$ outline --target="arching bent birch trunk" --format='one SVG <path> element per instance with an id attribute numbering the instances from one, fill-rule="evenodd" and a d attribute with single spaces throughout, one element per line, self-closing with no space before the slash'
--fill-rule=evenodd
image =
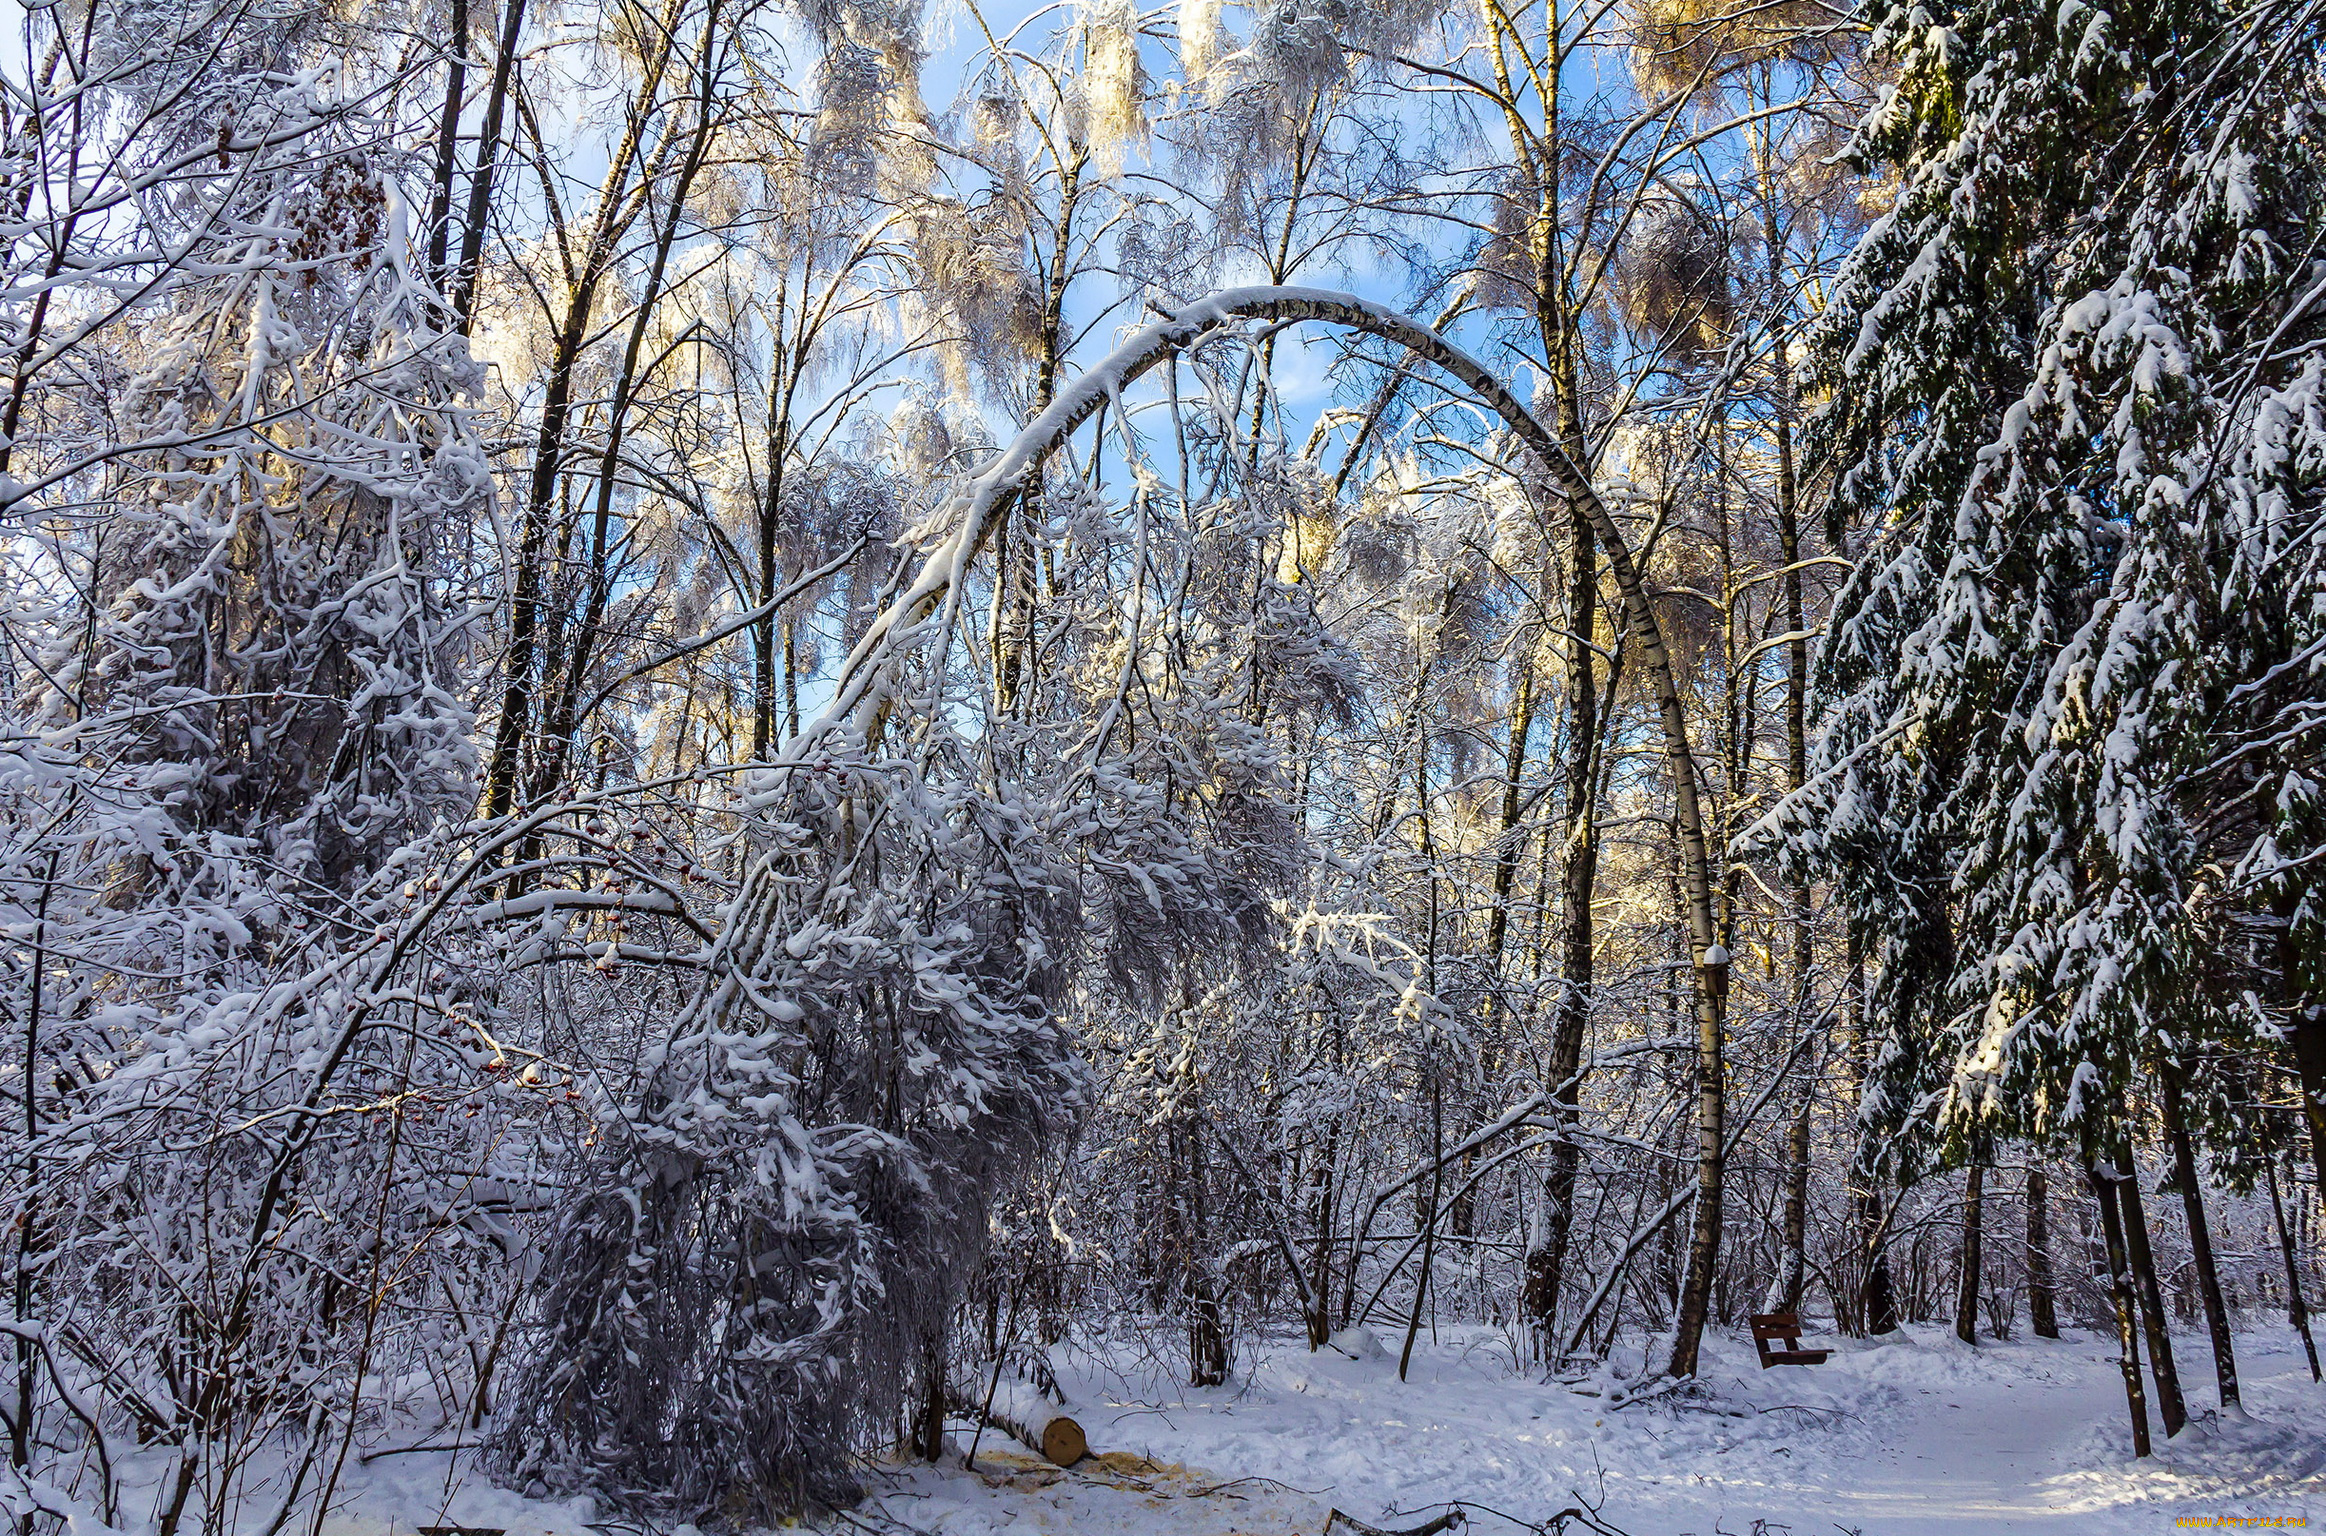
<path id="1" fill-rule="evenodd" d="M 1542 465 L 1560 494 L 1583 512 L 1607 554 L 1645 670 L 1655 692 L 1673 783 L 1695 973 L 1695 997 L 1699 1026 L 1699 1169 L 1691 1243 L 1668 1370 L 1675 1376 L 1694 1375 L 1718 1257 L 1724 1182 L 1723 1010 L 1728 958 L 1714 927 L 1705 832 L 1685 717 L 1674 668 L 1635 557 L 1603 499 L 1560 442 L 1486 366 L 1430 327 L 1402 313 L 1350 294 L 1291 286 L 1223 290 L 1141 330 L 1070 385 L 985 469 L 954 493 L 936 521 L 943 533 L 909 586 L 874 620 L 838 672 L 831 703 L 788 749 L 778 767 L 806 761 L 823 735 L 850 719 L 872 732 L 887 712 L 898 663 L 928 638 L 946 645 L 957 623 L 964 576 L 1000 513 L 1036 481 L 1048 456 L 1140 376 L 1225 327 L 1246 321 L 1331 323 L 1378 337 L 1433 365 L 1476 396 Z M 753 927 L 742 912 L 724 931 L 736 942 Z"/>

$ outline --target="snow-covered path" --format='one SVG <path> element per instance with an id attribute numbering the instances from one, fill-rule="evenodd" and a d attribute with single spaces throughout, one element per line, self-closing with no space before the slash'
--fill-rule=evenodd
<path id="1" fill-rule="evenodd" d="M 1085 1416 L 1095 1448 L 1129 1454 L 1069 1477 L 1031 1470 L 982 1480 L 956 1471 L 906 1473 L 879 1506 L 911 1529 L 962 1536 L 1007 1532 L 1205 1533 L 1320 1530 L 1329 1504 L 1376 1523 L 1413 1524 L 1455 1497 L 1537 1522 L 1584 1494 L 1610 1523 L 1638 1536 L 1764 1531 L 1881 1536 L 1963 1536 L 1975 1532 L 2108 1536 L 2175 1530 L 2178 1516 L 2326 1516 L 2326 1400 L 2286 1335 L 2263 1333 L 2241 1339 L 2249 1419 L 2198 1422 L 2144 1464 L 2131 1459 L 2120 1383 L 2106 1342 L 2089 1337 L 1964 1347 L 1940 1330 L 1919 1328 L 1883 1341 L 1840 1341 L 1828 1365 L 1760 1372 L 1747 1343 L 1724 1339 L 1709 1358 L 1716 1405 L 1604 1407 L 1601 1401 L 1517 1376 L 1493 1337 L 1423 1347 L 1403 1385 L 1391 1360 L 1357 1361 L 1290 1348 L 1261 1360 L 1235 1391 L 1159 1393 L 1133 1376 L 1084 1377 Z M 2211 1403 L 2210 1358 L 2200 1338 L 2186 1338 L 2179 1353 L 2196 1403 Z"/>
<path id="2" fill-rule="evenodd" d="M 1415 1525 L 1458 1497 L 1474 1509 L 1477 1536 L 1510 1531 L 1489 1509 L 1538 1523 L 1581 1498 L 1628 1536 L 1840 1536 L 2002 1536 L 2166 1536 L 2183 1516 L 2306 1516 L 2326 1527 L 2326 1389 L 2313 1384 L 2290 1332 L 2262 1331 L 2238 1340 L 2249 1415 L 2243 1422 L 2203 1418 L 2145 1462 L 2134 1462 L 2110 1342 L 2089 1336 L 1964 1347 L 1942 1329 L 1917 1327 L 1882 1341 L 1830 1340 L 1836 1356 L 1820 1367 L 1759 1371 L 1748 1341 L 1707 1337 L 1708 1403 L 1645 1402 L 1623 1407 L 1515 1372 L 1499 1334 L 1447 1335 L 1418 1347 L 1410 1382 L 1398 1382 L 1394 1360 L 1310 1354 L 1295 1342 L 1255 1354 L 1232 1388 L 1201 1393 L 1059 1353 L 1097 1457 L 1061 1473 L 988 1430 L 977 1468 L 888 1467 L 876 1499 L 828 1527 L 937 1536 L 1318 1536 L 1331 1506 L 1378 1525 Z M 324 1536 L 407 1536 L 420 1525 L 501 1527 L 510 1536 L 606 1536 L 639 1529 L 594 1516 L 587 1500 L 535 1501 L 495 1488 L 444 1454 L 427 1452 L 355 1466 Z M 2201 1336 L 2182 1336 L 2177 1349 L 2195 1403 L 2212 1403 L 2210 1355 Z"/>

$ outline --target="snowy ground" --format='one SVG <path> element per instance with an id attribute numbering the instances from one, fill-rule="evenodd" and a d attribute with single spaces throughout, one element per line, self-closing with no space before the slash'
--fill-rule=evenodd
<path id="1" fill-rule="evenodd" d="M 1708 1401 L 1623 1406 L 1516 1374 L 1498 1335 L 1420 1343 L 1408 1383 L 1397 1381 L 1394 1359 L 1356 1360 L 1290 1346 L 1259 1356 L 1233 1389 L 1184 1391 L 1111 1370 L 1071 1378 L 1096 1457 L 1064 1474 L 987 1430 L 974 1474 L 955 1467 L 891 1470 L 878 1499 L 832 1527 L 972 1536 L 1043 1532 L 1172 1536 L 1321 1531 L 1330 1506 L 1377 1525 L 1416 1525 L 1458 1497 L 1473 1509 L 1472 1532 L 1510 1531 L 1487 1508 L 1539 1523 L 1583 1496 L 1607 1523 L 1634 1536 L 1790 1531 L 1795 1536 L 1965 1536 L 1976 1531 L 2128 1536 L 2174 1531 L 2183 1516 L 2308 1516 L 2326 1526 L 2326 1389 L 2312 1385 L 2296 1342 L 2283 1330 L 2240 1338 L 2248 1418 L 2203 1418 L 2143 1464 L 2131 1458 L 2122 1392 L 2107 1342 L 2087 1336 L 1964 1347 L 1941 1329 L 1915 1328 L 1886 1340 L 1830 1340 L 1836 1355 L 1823 1367 L 1758 1370 L 1749 1341 L 1707 1338 Z M 506 1527 L 510 1536 L 587 1536 L 588 1509 L 520 1501 L 425 1455 L 374 1463 L 324 1536 L 372 1536 L 446 1522 Z M 2212 1403 L 2209 1352 L 2191 1336 L 2178 1348 L 2196 1405 Z"/>

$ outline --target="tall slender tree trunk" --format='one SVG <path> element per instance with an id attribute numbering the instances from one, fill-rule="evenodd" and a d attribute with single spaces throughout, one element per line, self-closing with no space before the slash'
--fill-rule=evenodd
<path id="1" fill-rule="evenodd" d="M 990 635 L 996 703 L 1005 714 L 1017 711 L 1028 691 L 1035 652 L 1033 633 L 1039 581 L 1032 538 L 1011 539 L 1011 521 L 1023 521 L 1029 529 L 1041 520 L 1040 485 L 1029 486 L 1021 503 L 1022 518 L 1006 519 L 995 535 L 995 568 Z M 1025 415 L 1030 422 L 1054 400 L 1062 354 L 1067 343 L 1063 314 L 1068 290 L 1077 271 L 1072 257 L 1076 217 L 1089 157 L 1077 148 L 1059 161 L 1059 205 L 1050 229 L 1049 267 L 1044 276 L 1044 301 L 1037 335 L 1033 386 Z M 1258 668 L 1254 666 L 1251 683 L 1257 690 Z"/>
<path id="2" fill-rule="evenodd" d="M 2310 1131 L 2314 1187 L 2326 1191 L 2326 1007 L 2304 999 L 2296 1004 L 2296 1019 L 2293 1029 L 2296 1064 L 2304 1113 Z"/>
<path id="3" fill-rule="evenodd" d="M 2157 1389 L 2159 1410 L 2168 1439 L 2178 1434 L 2186 1422 L 2186 1407 L 2178 1376 L 2139 1187 L 2137 1165 L 2128 1146 L 2122 1152 L 2125 1174 L 2116 1187 L 2122 1206 L 2126 1248 L 2143 1315 L 2150 1354 L 2150 1365 Z"/>
<path id="4" fill-rule="evenodd" d="M 1226 1329 L 1217 1283 L 1207 1258 L 1209 1243 L 1207 1173 L 1202 1128 L 1190 1115 L 1183 1117 L 1181 1155 L 1184 1222 L 1183 1276 L 1188 1310 L 1189 1384 L 1196 1387 L 1217 1386 L 1226 1380 L 1228 1369 Z"/>
<path id="5" fill-rule="evenodd" d="M 1967 1169 L 1961 1219 L 1960 1268 L 1954 1323 L 1956 1335 L 1963 1343 L 1976 1344 L 1981 1287 L 1984 1166 L 1975 1160 Z"/>
<path id="6" fill-rule="evenodd" d="M 2275 1153 L 2264 1157 L 2264 1166 L 2287 1283 L 2288 1319 L 2302 1339 L 2314 1381 L 2322 1380 L 2319 1354 L 2312 1334 L 2302 1288 L 2300 1270 L 2275 1170 Z"/>
<path id="7" fill-rule="evenodd" d="M 2319 1005 L 2314 981 L 2319 964 L 2305 955 L 2293 923 L 2304 893 L 2289 883 L 2276 900 L 2275 909 L 2280 925 L 2277 947 L 2281 999 L 2289 1014 L 2301 1109 L 2309 1133 L 2315 1187 L 2326 1193 L 2326 1006 Z"/>
<path id="8" fill-rule="evenodd" d="M 1571 327 L 1562 335 L 1562 369 L 1569 386 L 1559 391 L 1562 414 L 1556 440 L 1544 454 L 1563 494 L 1588 514 L 1622 596 L 1627 642 L 1637 649 L 1654 692 L 1670 778 L 1697 1027 L 1697 1183 L 1688 1251 L 1665 1373 L 1682 1378 L 1696 1373 L 1702 1331 L 1709 1320 L 1722 1236 L 1726 1140 L 1725 1014 L 1730 958 L 1716 931 L 1710 852 L 1694 754 L 1674 664 L 1652 604 L 1643 571 L 1584 468 L 1577 344 Z M 1449 361 L 1441 365 L 1459 374 L 1472 369 Z M 1523 430 L 1534 424 L 1504 417 Z"/>
<path id="9" fill-rule="evenodd" d="M 2120 1352 L 2119 1362 L 2126 1395 L 2136 1458 L 2151 1455 L 2150 1433 L 2138 1349 L 2138 1333 L 2134 1318 L 2135 1305 L 2127 1270 L 2127 1250 L 2113 1174 L 2097 1165 L 2087 1165 L 2087 1180 L 2100 1210 Z"/>
<path id="10" fill-rule="evenodd" d="M 932 1463 L 942 1461 L 944 1454 L 944 1429 L 947 1413 L 947 1361 L 942 1327 L 933 1330 L 923 1344 L 923 1390 L 915 1436 L 915 1449 L 922 1460 Z"/>
<path id="11" fill-rule="evenodd" d="M 798 689 L 799 674 L 795 632 L 796 618 L 786 614 L 781 626 L 782 680 L 786 736 L 797 737 L 801 729 Z"/>
<path id="12" fill-rule="evenodd" d="M 2054 1273 L 2048 1246 L 2048 1177 L 2032 1148 L 2026 1179 L 2027 1264 L 2031 1331 L 2039 1337 L 2056 1339 L 2060 1336 L 2056 1314 Z"/>
<path id="13" fill-rule="evenodd" d="M 1598 847 L 1597 818 L 1598 692 L 1591 640 L 1594 632 L 1599 579 L 1593 530 L 1580 508 L 1570 508 L 1565 692 L 1568 784 L 1561 891 L 1561 978 L 1554 1013 L 1552 1048 L 1546 1072 L 1553 1095 L 1552 1117 L 1562 1134 L 1552 1145 L 1537 1220 L 1526 1258 L 1523 1306 L 1542 1366 L 1555 1366 L 1555 1318 L 1571 1236 L 1580 1147 L 1571 1134 L 1579 1109 L 1579 1072 L 1591 1009 L 1595 940 L 1592 909 Z"/>
<path id="14" fill-rule="evenodd" d="M 710 0 L 700 22 L 702 36 L 698 112 L 685 153 L 665 196 L 665 214 L 655 232 L 650 262 L 635 308 L 607 411 L 604 445 L 599 455 L 586 573 L 588 594 L 548 714 L 541 764 L 537 768 L 531 799 L 540 804 L 559 791 L 577 735 L 586 722 L 580 717 L 591 671 L 602 642 L 614 585 L 612 534 L 615 495 L 630 409 L 642 384 L 645 342 L 663 291 L 671 255 L 677 246 L 688 201 L 718 126 L 715 94 L 718 72 L 714 34 L 719 25 L 720 0 Z M 546 682 L 555 669 L 544 668 Z"/>
<path id="15" fill-rule="evenodd" d="M 1858 1297 L 1859 1322 L 1866 1334 L 1877 1336 L 1896 1331 L 1899 1326 L 1895 1286 L 1888 1261 L 1886 1223 L 1881 1197 L 1878 1161 L 1872 1156 L 1873 1142 L 1861 1131 L 1859 1150 L 1854 1164 L 1850 1200 L 1861 1258 Z M 1868 1071 L 1871 1048 L 1866 1002 L 1867 995 L 1862 936 L 1853 929 L 1848 940 L 1854 1027 L 1851 1048 L 1854 1096 L 1861 1095 Z"/>
<path id="16" fill-rule="evenodd" d="M 1679 1378 L 1696 1374 L 1702 1331 L 1709 1322 L 1719 1258 L 1725 1186 L 1726 1090 L 1723 1041 L 1728 962 L 1725 947 L 1704 941 L 1700 933 L 1696 968 L 1698 1139 L 1696 1199 L 1668 1374 Z M 1707 903 L 1701 926 L 1709 929 Z"/>
<path id="17" fill-rule="evenodd" d="M 1517 831 L 1523 804 L 1522 792 L 1535 708 L 1535 674 L 1530 646 L 1518 655 L 1514 701 L 1506 742 L 1486 941 L 1486 975 L 1489 992 L 1483 1009 L 1487 1052 L 1504 1036 L 1510 1014 L 1505 974 L 1511 900 L 1517 869 L 1526 840 Z M 1452 1216 L 1455 1234 L 1464 1238 L 1474 1234 L 1474 1199 L 1466 1183 L 1469 1160 L 1465 1159 L 1462 1188 L 1455 1198 Z M 1491 1066 L 1481 1073 L 1485 1081 L 1493 1081 Z"/>
<path id="18" fill-rule="evenodd" d="M 1867 1186 L 1853 1192 L 1852 1202 L 1856 1209 L 1858 1240 L 1865 1259 L 1860 1286 L 1860 1312 L 1866 1334 L 1878 1336 L 1896 1331 L 1900 1326 L 1895 1283 L 1888 1260 L 1886 1226 L 1880 1189 L 1872 1186 L 1873 1174 L 1861 1176 Z"/>
<path id="19" fill-rule="evenodd" d="M 42 1186 L 38 1097 L 44 1074 L 40 1058 L 40 1030 L 43 1019 L 45 974 L 48 968 L 47 919 L 60 855 L 51 849 L 37 902 L 29 962 L 28 997 L 25 1011 L 23 1068 L 18 1080 L 22 1097 L 24 1152 L 21 1170 L 27 1195 L 16 1226 L 17 1251 L 12 1280 L 14 1321 L 26 1328 L 36 1326 L 36 1273 L 45 1251 L 46 1218 L 35 1196 Z M 10 1463 L 21 1474 L 30 1474 L 36 1433 L 37 1369 L 34 1341 L 27 1333 L 14 1334 L 15 1401 L 10 1420 Z M 23 1529 L 32 1526 L 28 1515 Z"/>
<path id="20" fill-rule="evenodd" d="M 1599 589 L 1598 531 L 1586 507 L 1568 490 L 1565 668 L 1567 795 L 1563 834 L 1559 945 L 1561 969 L 1546 1076 L 1553 1094 L 1552 1119 L 1557 1128 L 1526 1262 L 1522 1305 L 1545 1369 L 1556 1365 L 1556 1315 L 1572 1233 L 1580 1148 L 1573 1138 L 1581 1091 L 1578 1076 L 1592 1008 L 1595 937 L 1592 903 L 1597 867 L 1598 694 L 1593 650 Z M 1553 388 L 1555 420 L 1550 424 L 1562 451 L 1580 466 L 1584 449 L 1575 310 L 1566 275 L 1555 169 L 1546 172 L 1535 157 L 1548 156 L 1554 168 L 1562 146 L 1561 38 L 1553 7 L 1544 40 L 1547 57 L 1539 137 L 1524 124 L 1506 74 L 1501 80 L 1512 151 L 1528 165 L 1537 193 L 1529 229 L 1529 255 L 1535 267 L 1535 318 Z M 1495 67 L 1502 69 L 1504 36 L 1494 40 Z"/>
<path id="21" fill-rule="evenodd" d="M 542 409 L 533 444 L 514 582 L 500 712 L 486 774 L 486 815 L 497 818 L 515 808 L 521 765 L 536 724 L 534 717 L 541 667 L 543 611 L 553 516 L 566 466 L 566 431 L 574 406 L 575 377 L 591 335 L 595 298 L 618 253 L 619 239 L 640 207 L 632 182 L 660 96 L 662 82 L 679 49 L 677 26 L 684 0 L 665 0 L 657 45 L 633 94 L 622 136 L 609 160 L 578 267 L 567 273 L 566 310 L 557 328 L 548 364 Z M 511 0 L 505 48 L 512 51 L 525 0 Z M 481 249 L 483 211 L 472 201 L 471 243 Z M 464 243 L 463 266 L 455 281 L 473 283 L 475 271 Z M 484 188 L 488 168 L 481 159 L 476 187 Z M 479 147 L 480 158 L 492 150 L 490 132 Z M 473 286 L 463 294 L 463 305 L 473 300 Z"/>
<path id="22" fill-rule="evenodd" d="M 1441 1201 L 1444 1163 L 1442 1098 L 1437 1052 L 1433 1049 L 1427 1067 L 1430 1076 L 1431 1140 L 1432 1173 L 1426 1187 L 1426 1199 L 1421 1209 L 1422 1229 L 1421 1268 L 1399 1358 L 1398 1373 L 1401 1382 L 1406 1380 L 1434 1271 L 1435 1239 Z"/>
<path id="23" fill-rule="evenodd" d="M 1798 1313 L 1806 1287 L 1806 1236 L 1814 1077 L 1804 1082 L 1801 1101 L 1788 1130 L 1786 1146 L 1786 1180 L 1781 1222 L 1781 1248 L 1778 1267 L 1770 1292 L 1772 1304 L 1767 1310 L 1782 1313 Z"/>
<path id="24" fill-rule="evenodd" d="M 780 359 L 775 366 L 780 382 L 771 381 L 767 438 L 769 461 L 756 519 L 756 576 L 759 606 L 771 603 L 778 588 L 784 475 L 790 449 L 791 372 Z M 755 682 L 752 719 L 752 759 L 765 762 L 772 748 L 777 710 L 776 644 L 780 617 L 770 611 L 753 625 L 752 650 Z M 788 617 L 781 620 L 787 729 L 797 735 L 796 708 L 792 706 L 794 646 Z"/>
<path id="25" fill-rule="evenodd" d="M 1783 563 L 1788 668 L 1785 707 L 1788 790 L 1798 790 L 1806 783 L 1806 700 L 1809 659 L 1800 552 L 1798 492 L 1792 426 L 1793 392 L 1787 339 L 1780 330 L 1771 355 L 1775 375 L 1780 559 Z M 1780 1266 L 1775 1290 L 1778 1313 L 1799 1312 L 1806 1274 L 1806 1216 L 1810 1176 L 1811 1122 L 1818 1076 L 1814 1070 L 1803 1082 L 1798 1108 L 1789 1131 Z M 1811 893 L 1805 881 L 1793 886 L 1791 915 L 1794 1021 L 1796 1029 L 1806 1028 L 1810 1004 L 1808 988 L 1812 960 Z M 1782 244 L 1778 237 L 1773 196 L 1764 198 L 1764 231 L 1769 251 L 1771 293 L 1782 292 Z"/>
<path id="26" fill-rule="evenodd" d="M 507 0 L 476 148 L 457 264 L 452 269 L 447 297 L 461 336 L 472 334 L 476 313 L 483 248 L 490 219 L 494 171 L 501 147 L 501 135 L 524 23 L 526 0 Z"/>
<path id="27" fill-rule="evenodd" d="M 457 175 L 459 127 L 466 90 L 466 56 L 470 42 L 467 0 L 451 0 L 446 66 L 446 91 L 440 120 L 425 232 L 427 275 L 440 293 L 446 291 L 450 211 L 453 185 Z"/>
<path id="28" fill-rule="evenodd" d="M 545 574 L 567 420 L 572 404 L 573 376 L 585 339 L 588 304 L 586 295 L 575 295 L 553 345 L 542 415 L 537 428 L 531 475 L 520 530 L 500 712 L 486 775 L 486 816 L 499 817 L 515 810 L 521 770 L 532 725 L 532 710 L 536 689 Z"/>
<path id="29" fill-rule="evenodd" d="M 1503 1011 L 1502 965 L 1506 955 L 1511 900 L 1516 871 L 1526 840 L 1516 835 L 1523 803 L 1522 791 L 1535 710 L 1535 677 L 1531 657 L 1520 657 L 1502 782 L 1487 934 L 1488 976 L 1495 989 L 1490 1009 Z"/>
<path id="30" fill-rule="evenodd" d="M 1324 1144 L 1317 1149 L 1310 1187 L 1310 1207 L 1312 1214 L 1312 1239 L 1309 1268 L 1312 1281 L 1304 1300 L 1303 1319 L 1311 1352 L 1324 1346 L 1331 1333 L 1332 1246 L 1334 1213 L 1334 1173 L 1339 1149 L 1339 1129 L 1337 1123 L 1327 1128 Z"/>
<path id="31" fill-rule="evenodd" d="M 2207 1318 L 2220 1403 L 2225 1410 L 2239 1406 L 2240 1395 L 2231 1324 L 2224 1301 L 2198 1176 L 2197 1164 L 2183 1106 L 2180 1078 L 2184 1067 L 2177 1060 L 2165 1059 L 2158 1062 L 2162 1112 L 2175 1161 L 2175 1180 L 2183 1206 L 2201 1298 Z"/>

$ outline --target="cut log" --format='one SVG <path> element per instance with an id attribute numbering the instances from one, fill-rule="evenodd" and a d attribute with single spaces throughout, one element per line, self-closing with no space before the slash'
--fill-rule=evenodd
<path id="1" fill-rule="evenodd" d="M 1090 1452 L 1082 1426 L 1059 1404 L 1030 1383 L 1005 1375 L 994 1384 L 989 1407 L 983 1398 L 955 1394 L 955 1410 L 1007 1432 L 1057 1466 L 1070 1467 Z"/>

